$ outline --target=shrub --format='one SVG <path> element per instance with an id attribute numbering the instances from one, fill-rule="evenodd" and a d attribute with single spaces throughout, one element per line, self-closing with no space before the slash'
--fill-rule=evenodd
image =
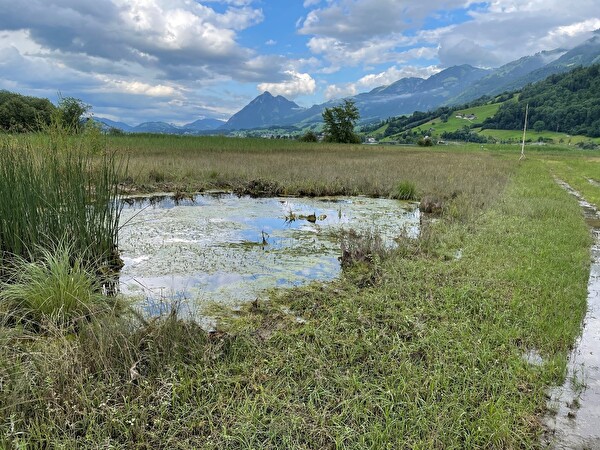
<path id="1" fill-rule="evenodd" d="M 366 264 L 372 263 L 377 259 L 382 260 L 391 252 L 386 246 L 380 234 L 372 231 L 362 234 L 360 234 L 353 230 L 349 230 L 343 234 L 341 242 L 341 255 L 340 260 L 342 268 L 347 268 L 361 263 Z"/>
<path id="2" fill-rule="evenodd" d="M 417 143 L 419 146 L 428 147 L 433 146 L 433 142 L 431 138 L 430 137 L 426 137 L 424 138 L 420 138 L 417 142 Z"/>
<path id="3" fill-rule="evenodd" d="M 415 200 L 417 197 L 416 187 L 413 182 L 408 181 L 404 181 L 399 183 L 396 189 L 396 193 L 395 198 L 402 200 Z"/>
<path id="4" fill-rule="evenodd" d="M 304 142 L 318 142 L 318 137 L 314 131 L 310 131 L 310 130 L 303 135 L 299 138 L 299 141 Z"/>
<path id="5" fill-rule="evenodd" d="M 62 241 L 53 250 L 41 249 L 41 258 L 33 263 L 21 258 L 14 260 L 9 272 L 9 281 L 1 283 L 0 300 L 4 304 L 11 319 L 17 322 L 38 326 L 49 323 L 60 326 L 67 326 L 81 319 L 109 309 L 109 299 L 101 293 L 101 288 L 94 274 L 81 257 L 73 255 L 73 248 Z"/>

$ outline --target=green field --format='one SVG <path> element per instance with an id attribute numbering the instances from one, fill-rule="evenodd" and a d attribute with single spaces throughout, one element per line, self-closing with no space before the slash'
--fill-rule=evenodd
<path id="1" fill-rule="evenodd" d="M 586 180 L 600 180 L 600 158 L 596 152 L 576 151 L 563 146 L 545 146 L 519 162 L 519 147 L 510 145 L 441 147 L 432 149 L 295 143 L 282 141 L 152 136 L 128 136 L 105 139 L 102 145 L 129 161 L 128 173 L 122 175 L 121 187 L 131 191 L 256 188 L 255 194 L 360 194 L 393 197 L 401 182 L 414 185 L 419 198 L 439 201 L 442 215 L 424 218 L 421 236 L 414 241 L 400 235 L 396 251 L 377 253 L 368 236 L 356 240 L 357 250 L 367 256 L 346 268 L 339 279 L 288 290 L 275 290 L 236 311 L 216 307 L 211 313 L 219 318 L 218 331 L 207 333 L 192 320 L 170 315 L 150 320 L 121 312 L 88 317 L 67 328 L 38 319 L 33 323 L 18 321 L 2 302 L 0 334 L 0 448 L 344 449 L 421 448 L 539 448 L 548 389 L 564 380 L 567 355 L 578 335 L 586 308 L 591 238 L 577 202 L 554 182 L 555 175 L 579 188 L 590 201 L 600 203 L 600 189 Z M 12 145 L 42 144 L 45 135 L 12 138 Z M 544 358 L 540 366 L 529 364 L 523 356 L 533 350 Z"/>
<path id="2" fill-rule="evenodd" d="M 580 142 L 586 142 L 591 140 L 595 142 L 600 142 L 600 138 L 591 138 L 584 136 L 573 136 L 563 133 L 548 131 L 539 132 L 532 130 L 528 130 L 526 134 L 526 139 L 535 142 L 541 138 L 548 139 L 552 139 L 556 143 L 560 143 L 566 145 L 574 145 Z M 498 140 L 511 140 L 519 142 L 522 140 L 523 134 L 523 130 L 493 130 L 489 129 L 483 130 L 479 129 L 475 129 L 475 131 L 486 136 L 491 136 Z"/>
<path id="3" fill-rule="evenodd" d="M 433 130 L 433 135 L 440 136 L 442 132 L 453 131 L 463 128 L 465 125 L 470 126 L 474 123 L 481 123 L 487 118 L 492 117 L 498 110 L 502 103 L 493 103 L 465 109 L 454 111 L 451 117 L 444 123 L 438 118 L 430 121 L 414 129 L 419 132 Z M 456 117 L 458 115 L 466 116 L 471 114 L 476 116 L 476 119 L 469 120 Z"/>

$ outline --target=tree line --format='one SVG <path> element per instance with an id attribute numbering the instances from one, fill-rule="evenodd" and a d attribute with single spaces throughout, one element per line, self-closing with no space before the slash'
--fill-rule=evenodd
<path id="1" fill-rule="evenodd" d="M 64 97 L 60 95 L 57 107 L 47 99 L 23 95 L 0 89 L 0 130 L 13 133 L 34 132 L 47 129 L 53 122 L 74 133 L 79 132 L 82 127 L 82 116 L 90 110 L 90 106 L 85 104 L 81 100 L 71 97 Z"/>
<path id="2" fill-rule="evenodd" d="M 517 102 L 508 102 L 503 104 L 495 115 L 485 120 L 482 128 L 495 129 L 510 129 L 515 130 L 522 129 L 524 120 L 526 104 L 529 104 L 529 127 L 537 131 L 548 130 L 592 137 L 600 137 L 600 64 L 584 68 L 577 68 L 567 73 L 552 75 L 540 82 L 524 87 L 521 92 Z"/>

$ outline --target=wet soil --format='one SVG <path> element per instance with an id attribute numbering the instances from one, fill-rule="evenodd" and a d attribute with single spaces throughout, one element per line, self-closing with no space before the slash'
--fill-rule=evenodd
<path id="1" fill-rule="evenodd" d="M 594 243 L 592 249 L 592 262 L 588 287 L 587 311 L 584 321 L 583 331 L 569 357 L 567 378 L 564 385 L 553 389 L 550 394 L 549 408 L 557 413 L 546 417 L 545 424 L 548 430 L 544 439 L 545 446 L 556 449 L 600 449 L 600 216 L 594 206 L 590 204 L 576 191 L 564 182 L 557 180 L 560 185 L 577 198 L 583 210 L 586 220 L 590 227 L 594 236 Z"/>

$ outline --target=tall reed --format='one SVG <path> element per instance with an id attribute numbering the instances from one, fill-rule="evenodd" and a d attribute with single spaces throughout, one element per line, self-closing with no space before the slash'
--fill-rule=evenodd
<path id="1" fill-rule="evenodd" d="M 23 140 L 5 136 L 0 142 L 0 268 L 16 256 L 29 261 L 37 260 L 42 249 L 52 250 L 57 242 L 67 239 L 74 253 L 88 262 L 100 265 L 115 266 L 119 260 L 117 251 L 119 218 L 121 206 L 117 199 L 119 178 L 125 166 L 113 153 L 105 151 L 95 156 L 85 140 L 60 139 L 60 146 L 55 139 Z"/>

